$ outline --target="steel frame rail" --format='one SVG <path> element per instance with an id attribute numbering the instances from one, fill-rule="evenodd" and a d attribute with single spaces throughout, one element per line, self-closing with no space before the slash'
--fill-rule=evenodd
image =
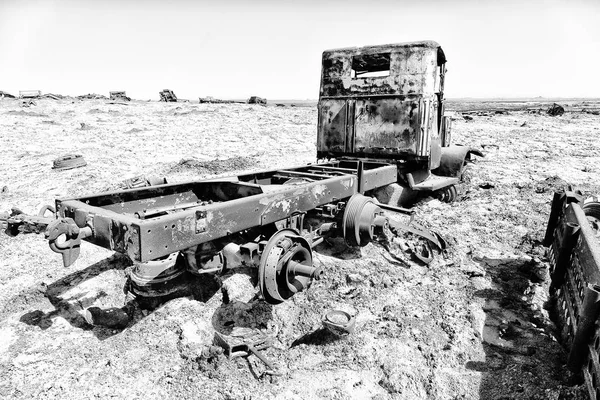
<path id="1" fill-rule="evenodd" d="M 335 162 L 260 172 L 215 180 L 203 180 L 141 188 L 93 195 L 80 198 L 55 200 L 58 217 L 72 219 L 79 228 L 91 227 L 92 235 L 82 239 L 102 247 L 127 254 L 132 260 L 144 262 L 159 258 L 178 251 L 249 229 L 268 225 L 296 214 L 306 212 L 326 204 L 346 199 L 357 193 L 362 193 L 397 182 L 397 166 L 384 163 L 353 161 Z M 300 179 L 295 184 L 284 184 L 285 179 Z M 323 168 L 317 173 L 309 172 L 315 169 Z"/>

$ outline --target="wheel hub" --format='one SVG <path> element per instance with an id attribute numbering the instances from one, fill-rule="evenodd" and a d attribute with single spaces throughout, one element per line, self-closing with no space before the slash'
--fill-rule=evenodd
<path id="1" fill-rule="evenodd" d="M 312 264 L 312 251 L 307 239 L 297 235 L 295 231 L 288 229 L 283 229 L 274 234 L 269 240 L 262 253 L 259 266 L 259 285 L 261 293 L 267 302 L 271 304 L 278 304 L 288 299 L 298 292 L 308 288 L 314 279 L 319 280 L 323 274 L 321 268 L 315 268 Z"/>
<path id="2" fill-rule="evenodd" d="M 354 194 L 347 202 L 343 218 L 343 229 L 344 237 L 348 245 L 353 246 L 364 246 L 374 239 L 375 235 L 387 225 L 387 220 L 383 215 L 383 211 L 371 198 L 358 194 Z"/>

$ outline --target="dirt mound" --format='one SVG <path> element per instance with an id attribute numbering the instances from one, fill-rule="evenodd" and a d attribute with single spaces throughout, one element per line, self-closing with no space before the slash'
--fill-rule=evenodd
<path id="1" fill-rule="evenodd" d="M 169 172 L 180 172 L 186 170 L 192 170 L 196 171 L 202 175 L 213 175 L 222 174 L 226 172 L 250 169 L 257 166 L 258 162 L 254 157 L 234 157 L 236 158 L 218 159 L 207 161 L 202 161 L 194 159 L 184 159 L 180 161 L 174 166 L 170 170 Z"/>
<path id="2" fill-rule="evenodd" d="M 6 112 L 6 114 L 22 116 L 37 117 L 48 117 L 48 115 L 46 114 L 21 110 L 10 110 Z"/>

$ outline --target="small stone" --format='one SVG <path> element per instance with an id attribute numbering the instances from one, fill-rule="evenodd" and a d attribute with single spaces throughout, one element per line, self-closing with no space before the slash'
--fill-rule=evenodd
<path id="1" fill-rule="evenodd" d="M 238 301 L 245 303 L 249 302 L 256 296 L 256 291 L 249 275 L 239 273 L 235 273 L 232 275 L 228 276 L 223 279 L 222 290 L 224 298 L 224 302 L 226 303 Z"/>
<path id="2" fill-rule="evenodd" d="M 389 276 L 385 275 L 382 279 L 382 285 L 386 288 L 390 288 L 393 284 L 393 283 Z"/>

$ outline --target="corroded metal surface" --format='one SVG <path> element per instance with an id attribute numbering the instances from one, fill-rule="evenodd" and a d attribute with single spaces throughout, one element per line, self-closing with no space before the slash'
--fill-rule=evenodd
<path id="1" fill-rule="evenodd" d="M 558 323 L 563 341 L 570 352 L 567 366 L 573 371 L 583 373 L 590 394 L 590 398 L 594 400 L 600 399 L 600 362 L 599 358 L 600 346 L 600 329 L 597 323 L 600 311 L 600 251 L 600 243 L 580 203 L 580 197 L 572 192 L 557 192 L 554 197 L 551 214 L 544 245 L 548 246 L 548 256 L 550 261 L 552 282 L 551 293 L 556 303 Z"/>
<path id="2" fill-rule="evenodd" d="M 164 89 L 159 93 L 160 99 L 160 101 L 167 102 L 177 102 L 178 100 L 175 94 L 172 90 L 168 89 Z"/>
<path id="3" fill-rule="evenodd" d="M 130 97 L 126 96 L 126 92 L 124 91 L 111 91 L 110 93 L 109 91 L 109 96 L 110 100 L 117 100 L 130 101 L 131 99 Z"/>
<path id="4" fill-rule="evenodd" d="M 320 95 L 326 97 L 343 97 L 373 95 L 415 95 L 426 94 L 433 95 L 436 88 L 436 76 L 438 65 L 443 65 L 446 60 L 442 49 L 436 42 L 430 41 L 417 42 L 331 50 L 323 52 L 323 68 Z M 390 74 L 375 79 L 361 76 L 368 74 L 368 64 L 375 64 L 373 68 L 380 71 L 388 69 Z M 380 60 L 373 62 L 374 56 L 380 56 Z M 355 77 L 351 75 L 355 70 Z"/>
<path id="5" fill-rule="evenodd" d="M 92 226 L 94 235 L 84 239 L 105 248 L 128 254 L 132 260 L 144 262 L 249 229 L 268 225 L 285 219 L 296 213 L 306 212 L 337 200 L 349 198 L 358 191 L 357 161 L 345 161 L 249 174 L 217 181 L 199 181 L 177 184 L 169 184 L 100 194 L 74 199 L 57 200 L 57 213 L 63 218 L 70 218 L 76 227 Z M 365 163 L 360 179 L 364 191 L 396 182 L 397 168 L 387 163 Z M 299 184 L 288 184 L 302 178 Z"/>
<path id="6" fill-rule="evenodd" d="M 365 156 L 390 159 L 417 160 L 427 163 L 429 170 L 439 166 L 442 144 L 443 86 L 446 59 L 440 46 L 432 41 L 332 50 L 323 52 L 317 148 L 319 158 L 346 156 Z"/>

